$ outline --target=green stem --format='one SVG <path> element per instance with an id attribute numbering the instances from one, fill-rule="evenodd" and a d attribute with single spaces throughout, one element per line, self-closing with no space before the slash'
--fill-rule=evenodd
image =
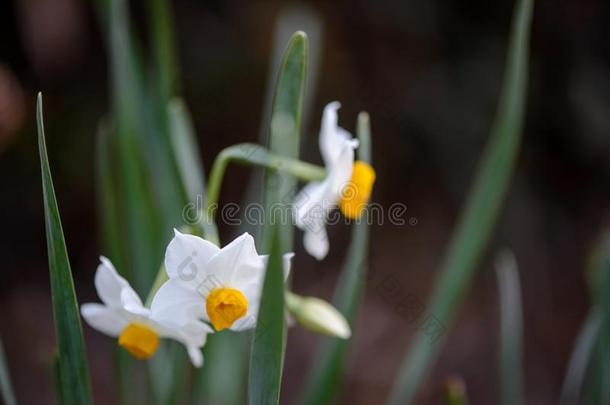
<path id="1" fill-rule="evenodd" d="M 209 177 L 206 202 L 207 212 L 207 218 L 212 222 L 217 207 L 220 190 L 226 169 L 228 164 L 232 162 L 245 165 L 262 167 L 269 170 L 282 172 L 290 174 L 300 180 L 307 181 L 318 181 L 324 179 L 326 172 L 324 168 L 295 159 L 285 157 L 273 154 L 268 150 L 262 146 L 250 143 L 243 143 L 228 147 L 222 151 L 217 157 L 214 163 Z"/>

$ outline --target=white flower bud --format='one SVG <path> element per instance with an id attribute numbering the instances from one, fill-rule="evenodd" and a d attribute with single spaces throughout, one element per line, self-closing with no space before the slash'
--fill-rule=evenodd
<path id="1" fill-rule="evenodd" d="M 290 292 L 286 292 L 286 305 L 288 310 L 300 324 L 309 329 L 316 332 L 327 335 L 346 339 L 351 336 L 351 330 L 348 323 L 342 314 L 328 302 L 314 297 L 302 297 Z"/>

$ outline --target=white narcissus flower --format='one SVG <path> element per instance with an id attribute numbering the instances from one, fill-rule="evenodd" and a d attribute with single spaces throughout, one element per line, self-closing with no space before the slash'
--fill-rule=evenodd
<path id="1" fill-rule="evenodd" d="M 172 320 L 158 316 L 152 310 L 145 307 L 137 294 L 125 279 L 120 276 L 110 261 L 102 256 L 95 277 L 95 285 L 99 296 L 103 303 L 89 303 L 81 305 L 81 314 L 88 324 L 99 331 L 113 337 L 118 337 L 118 343 L 131 354 L 138 359 L 147 359 L 154 355 L 159 345 L 159 338 L 168 338 L 176 340 L 183 344 L 186 348 L 193 365 L 200 367 L 203 363 L 201 348 L 206 343 L 207 334 L 214 331 L 207 325 L 194 319 L 178 325 Z M 160 310 L 168 304 L 156 296 L 153 300 L 153 305 Z"/>
<path id="2" fill-rule="evenodd" d="M 304 231 L 304 244 L 306 251 L 320 261 L 328 254 L 329 244 L 325 227 L 328 214 L 331 210 L 338 206 L 346 217 L 353 219 L 360 217 L 369 200 L 375 178 L 375 172 L 369 164 L 361 161 L 354 162 L 354 151 L 358 146 L 358 140 L 353 138 L 349 132 L 338 126 L 338 116 L 337 111 L 340 107 L 340 103 L 335 101 L 328 104 L 324 110 L 319 139 L 319 145 L 327 173 L 326 178 L 320 182 L 316 181 L 308 184 L 300 191 L 295 200 L 295 220 L 297 226 Z"/>
<path id="3" fill-rule="evenodd" d="M 178 324 L 183 324 L 194 317 L 210 322 L 217 331 L 228 329 L 239 331 L 255 327 L 267 263 L 267 256 L 258 256 L 253 238 L 246 232 L 221 249 L 210 242 L 194 235 L 183 234 L 175 229 L 175 236 L 167 247 L 165 259 L 165 266 L 169 279 L 158 291 L 156 297 L 161 302 L 170 304 L 158 308 L 153 301 L 152 311 L 166 318 L 171 318 Z M 284 276 L 288 276 L 292 254 L 284 254 Z"/>

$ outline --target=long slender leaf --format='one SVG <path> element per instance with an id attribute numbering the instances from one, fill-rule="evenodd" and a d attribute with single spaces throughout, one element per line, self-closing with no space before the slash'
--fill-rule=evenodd
<path id="1" fill-rule="evenodd" d="M 364 287 L 365 275 L 368 265 L 369 227 L 366 220 L 353 223 L 350 246 L 337 285 L 333 300 L 334 304 L 345 317 L 349 323 L 353 333 L 355 329 L 355 322 Z M 343 371 L 350 341 L 341 339 L 324 337 L 317 348 L 311 368 L 303 391 L 300 397 L 300 404 L 328 404 L 335 403 L 336 397 L 341 385 Z M 362 112 L 358 118 L 358 137 L 360 141 L 360 146 L 358 150 L 360 160 L 372 164 L 371 154 L 370 127 L 368 114 Z"/>
<path id="2" fill-rule="evenodd" d="M 103 175 L 114 180 L 114 207 L 110 204 L 111 197 L 102 196 L 104 202 L 103 217 L 113 216 L 110 210 L 114 208 L 121 227 L 118 235 L 110 229 L 112 224 L 103 222 L 105 234 L 116 234 L 118 248 L 112 249 L 121 251 L 121 269 L 133 283 L 140 295 L 146 295 L 150 288 L 162 258 L 164 244 L 171 238 L 171 229 L 182 225 L 182 212 L 188 201 L 186 189 L 177 163 L 194 163 L 192 157 L 197 148 L 190 148 L 190 161 L 174 155 L 185 150 L 175 151 L 191 135 L 186 109 L 182 106 L 172 107 L 169 102 L 176 90 L 178 78 L 173 43 L 173 32 L 170 3 L 166 0 L 149 0 L 149 10 L 152 57 L 152 69 L 144 65 L 139 46 L 131 28 L 127 0 L 98 0 L 100 15 L 106 33 L 110 67 L 114 126 L 116 142 L 110 152 L 111 158 L 117 162 Z M 149 363 L 149 375 L 154 400 L 159 404 L 172 402 L 179 390 L 177 386 L 185 382 L 186 364 L 183 352 L 174 349 L 173 343 L 163 342 L 155 359 Z M 133 401 L 129 388 L 146 380 L 140 375 L 145 368 L 135 366 L 132 360 L 121 356 L 119 363 L 123 399 L 127 402 Z M 193 177 L 198 173 L 189 166 L 189 172 Z"/>
<path id="3" fill-rule="evenodd" d="M 153 59 L 156 72 L 155 76 L 156 78 L 155 82 L 159 88 L 159 97 L 166 105 L 170 98 L 174 96 L 178 85 L 177 60 L 174 37 L 173 17 L 171 7 L 168 0 L 149 0 L 150 37 L 153 39 Z"/>
<path id="4" fill-rule="evenodd" d="M 182 187 L 188 204 L 182 212 L 183 219 L 189 222 L 198 220 L 197 215 L 203 215 L 207 208 L 206 204 L 208 191 L 206 187 L 203 163 L 198 150 L 195 132 L 190 115 L 182 99 L 175 98 L 169 103 L 168 110 L 170 123 L 172 147 Z M 213 221 L 199 221 L 202 228 L 196 230 L 207 239 L 215 243 L 220 244 L 217 227 Z M 191 218 L 192 214 L 196 217 Z"/>
<path id="5" fill-rule="evenodd" d="M 585 405 L 592 405 L 607 404 L 609 401 L 604 401 L 603 395 L 607 381 L 604 377 L 604 371 L 605 365 L 603 364 L 606 359 L 603 355 L 602 346 L 600 343 L 601 337 L 595 342 L 594 352 L 590 360 L 589 366 L 587 370 L 579 403 Z M 601 325 L 601 329 L 603 330 L 603 325 Z"/>
<path id="6" fill-rule="evenodd" d="M 243 387 L 247 384 L 248 373 L 245 360 L 250 356 L 250 334 L 223 331 L 209 335 L 204 349 L 205 365 L 202 369 L 198 370 L 196 385 L 194 389 L 195 401 L 192 403 L 209 404 L 238 405 L 246 404 L 247 396 L 247 390 L 234 388 Z"/>
<path id="7" fill-rule="evenodd" d="M 258 141 L 263 144 L 268 144 L 269 138 L 270 123 L 272 116 L 273 101 L 276 81 L 282 66 L 282 60 L 285 55 L 285 45 L 291 38 L 297 30 L 307 33 L 308 42 L 312 44 L 311 48 L 307 52 L 308 64 L 307 68 L 308 72 L 305 92 L 303 112 L 306 120 L 312 106 L 316 89 L 322 44 L 323 25 L 320 17 L 315 10 L 305 4 L 298 4 L 288 3 L 279 13 L 275 22 L 273 46 L 266 83 L 265 98 L 259 132 Z"/>
<path id="8" fill-rule="evenodd" d="M 37 118 L 39 151 L 41 163 L 42 183 L 50 276 L 54 318 L 58 349 L 58 366 L 61 386 L 62 402 L 68 404 L 91 404 L 91 392 L 88 365 L 86 358 L 79 313 L 74 290 L 74 286 L 57 203 L 50 171 L 45 140 L 42 104 L 42 96 L 39 92 L 37 100 Z"/>
<path id="9" fill-rule="evenodd" d="M 16 405 L 16 401 L 12 385 L 5 355 L 4 347 L 0 338 L 0 391 L 2 395 L 3 402 L 7 405 Z"/>
<path id="10" fill-rule="evenodd" d="M 518 0 L 515 11 L 501 99 L 489 142 L 484 152 L 475 180 L 444 260 L 441 266 L 441 273 L 427 307 L 435 322 L 434 329 L 439 330 L 449 327 L 454 318 L 461 299 L 467 291 L 481 256 L 492 232 L 513 171 L 520 142 L 526 97 L 530 26 L 533 6 L 533 0 Z M 430 337 L 430 327 L 420 328 L 410 347 L 401 366 L 388 402 L 393 405 L 404 405 L 412 402 L 425 377 L 429 372 L 444 340 Z"/>
<path id="11" fill-rule="evenodd" d="M 500 323 L 501 327 L 500 338 L 500 361 L 501 403 L 505 405 L 517 405 L 523 403 L 522 343 L 522 308 L 519 276 L 515 256 L 509 251 L 502 251 L 496 262 L 500 304 Z"/>
<path id="12" fill-rule="evenodd" d="M 281 62 L 285 52 L 285 46 L 295 31 L 300 30 L 307 33 L 308 42 L 307 59 L 307 79 L 305 83 L 303 106 L 303 127 L 306 128 L 312 109 L 317 87 L 321 56 L 323 31 L 320 17 L 313 8 L 301 3 L 286 3 L 284 8 L 279 13 L 275 23 L 272 50 L 269 60 L 269 66 L 265 89 L 265 95 L 258 137 L 258 144 L 269 145 L 270 125 L 272 115 L 273 101 L 277 77 L 282 66 Z M 262 201 L 263 195 L 264 174 L 254 170 L 250 175 L 247 189 L 243 199 L 247 203 L 253 201 Z M 246 231 L 258 237 L 261 233 L 261 225 L 244 221 L 238 230 L 238 235 Z"/>
<path id="13" fill-rule="evenodd" d="M 148 361 L 149 374 L 151 378 L 151 389 L 155 403 L 161 405 L 165 404 L 169 405 L 177 403 L 180 394 L 186 390 L 188 370 L 188 358 L 183 346 L 175 341 L 166 340 L 161 343 L 154 357 Z"/>
<path id="14" fill-rule="evenodd" d="M 608 369 L 605 363 L 609 361 L 607 350 L 604 346 L 608 338 L 606 322 L 610 302 L 608 295 L 610 288 L 610 232 L 605 231 L 593 247 L 589 260 L 587 271 L 588 280 L 591 297 L 593 303 L 577 337 L 565 377 L 560 400 L 561 405 L 576 403 L 591 404 L 606 403 L 603 396 L 608 395 Z"/>
<path id="15" fill-rule="evenodd" d="M 602 319 L 602 315 L 599 308 L 595 307 L 589 311 L 586 320 L 585 320 L 577 337 L 575 345 L 569 361 L 561 392 L 560 405 L 569 405 L 578 403 L 587 371 L 601 329 Z"/>
<path id="16" fill-rule="evenodd" d="M 593 347 L 583 347 L 583 364 L 578 364 L 583 370 L 576 370 L 583 373 L 580 380 L 576 379 L 575 383 L 579 384 L 571 389 L 570 394 L 581 400 L 584 404 L 610 403 L 610 386 L 606 383 L 610 378 L 610 264 L 610 231 L 606 230 L 593 247 L 589 260 L 587 273 L 590 292 L 593 305 L 589 312 L 586 326 L 591 334 L 588 339 L 578 343 L 589 344 Z M 585 349 L 592 351 L 586 353 Z"/>
<path id="17" fill-rule="evenodd" d="M 606 250 L 599 270 L 599 274 L 600 282 L 598 299 L 602 314 L 602 321 L 600 333 L 600 337 L 598 341 L 598 349 L 597 360 L 599 364 L 600 372 L 600 378 L 602 382 L 600 386 L 600 394 L 599 403 L 607 404 L 610 403 L 610 384 L 607 383 L 610 381 L 610 256 Z"/>
<path id="18" fill-rule="evenodd" d="M 248 404 L 253 405 L 261 405 L 278 404 L 279 400 L 284 356 L 285 342 L 284 299 L 284 285 L 282 255 L 284 249 L 276 225 L 271 228 L 271 250 L 263 287 L 259 312 L 251 352 L 248 392 Z"/>
<path id="19" fill-rule="evenodd" d="M 110 72 L 113 114 L 113 127 L 116 132 L 116 148 L 110 152 L 117 162 L 116 166 L 117 200 L 120 204 L 119 215 L 123 223 L 121 240 L 124 245 L 125 258 L 124 262 L 132 269 L 134 275 L 131 281 L 140 295 L 145 295 L 153 280 L 162 257 L 162 242 L 159 226 L 161 220 L 157 204 L 151 189 L 151 176 L 146 167 L 148 143 L 142 143 L 145 130 L 143 85 L 144 81 L 140 58 L 131 33 L 125 0 L 100 0 L 101 6 L 100 15 L 107 34 L 107 44 L 110 61 Z"/>
<path id="20" fill-rule="evenodd" d="M 172 134 L 172 144 L 178 166 L 179 172 L 185 192 L 191 202 L 195 202 L 197 198 L 203 196 L 205 187 L 205 179 L 202 160 L 198 152 L 198 148 L 194 128 L 187 108 L 183 100 L 178 98 L 173 98 L 168 106 L 168 111 L 170 119 L 170 126 Z"/>
<path id="21" fill-rule="evenodd" d="M 122 168 L 118 151 L 118 138 L 115 127 L 103 120 L 100 124 L 97 136 L 97 189 L 99 205 L 99 220 L 101 231 L 103 251 L 128 280 L 135 281 L 137 277 L 136 273 L 138 269 L 129 264 L 130 256 L 128 252 L 132 246 L 124 236 L 127 232 L 126 219 L 127 213 L 125 201 L 130 196 L 124 197 L 126 180 L 122 175 Z M 126 404 L 140 404 L 146 401 L 145 397 L 140 394 L 144 388 L 146 381 L 137 373 L 142 369 L 132 357 L 123 350 L 116 350 L 116 380 L 119 390 L 120 402 Z"/>
<path id="22" fill-rule="evenodd" d="M 150 204 L 152 198 L 144 182 L 143 154 L 137 144 L 137 119 L 139 104 L 138 83 L 141 74 L 129 29 L 125 0 L 96 0 L 100 24 L 105 35 L 109 65 L 110 90 L 112 97 L 112 112 L 107 135 L 100 131 L 98 145 L 99 193 L 101 226 L 104 244 L 103 248 L 117 266 L 118 270 L 127 278 L 141 295 L 145 294 L 161 256 L 150 248 L 158 238 L 156 224 L 160 221 Z M 116 350 L 116 373 L 120 404 L 143 404 L 148 398 L 140 393 L 146 388 L 143 370 L 124 350 Z"/>
<path id="23" fill-rule="evenodd" d="M 294 34 L 288 44 L 280 68 L 273 101 L 271 124 L 270 128 L 269 149 L 272 153 L 289 158 L 297 159 L 299 155 L 301 124 L 307 63 L 307 52 L 308 44 L 306 34 L 299 31 Z M 264 203 L 268 220 L 263 230 L 262 239 L 265 247 L 269 247 L 270 235 L 269 228 L 272 215 L 280 214 L 290 218 L 291 205 L 286 202 L 292 202 L 296 189 L 296 180 L 291 176 L 267 172 L 265 187 Z M 288 221 L 283 221 L 278 229 L 280 239 L 284 241 L 286 249 L 292 249 L 293 241 L 293 225 Z"/>
<path id="24" fill-rule="evenodd" d="M 283 176 L 267 171 L 264 203 L 267 218 L 262 237 L 266 248 L 271 251 L 252 348 L 250 363 L 248 398 L 250 404 L 265 404 L 278 403 L 280 390 L 285 346 L 284 303 L 284 283 L 282 273 L 282 253 L 292 249 L 293 231 L 289 221 L 280 223 L 271 219 L 277 212 L 276 207 L 295 194 L 296 180 L 290 176 Z M 298 158 L 307 56 L 307 39 L 304 33 L 296 32 L 292 37 L 284 54 L 278 77 L 273 103 L 271 131 L 269 143 L 269 151 L 290 158 Z M 284 203 L 283 210 L 289 215 L 290 205 Z"/>
<path id="25" fill-rule="evenodd" d="M 97 171 L 97 193 L 99 197 L 98 215 L 101 226 L 101 232 L 105 255 L 110 258 L 115 265 L 126 273 L 129 273 L 130 267 L 125 262 L 124 252 L 121 250 L 125 247 L 121 244 L 121 221 L 119 213 L 119 204 L 118 200 L 116 179 L 113 178 L 115 173 L 112 169 L 114 165 L 112 152 L 115 148 L 113 136 L 114 132 L 110 130 L 108 123 L 104 120 L 99 125 L 97 137 L 96 161 Z M 133 274 L 126 274 L 127 279 L 133 279 Z"/>
<path id="26" fill-rule="evenodd" d="M 175 159 L 178 165 L 179 181 L 178 183 L 193 204 L 197 205 L 203 198 L 205 187 L 202 161 L 199 155 L 197 143 L 189 114 L 185 105 L 181 99 L 175 98 L 169 104 L 167 113 L 169 118 L 172 136 L 170 138 Z M 176 342 L 167 341 L 162 343 L 155 357 L 149 361 L 150 374 L 153 382 L 152 387 L 157 404 L 175 404 L 180 395 L 186 391 L 186 387 L 188 372 L 188 359 L 182 347 Z M 149 293 L 148 305 L 155 292 L 167 278 L 164 268 L 161 268 Z M 214 226 L 206 226 L 203 233 L 206 238 L 217 242 L 217 232 Z"/>

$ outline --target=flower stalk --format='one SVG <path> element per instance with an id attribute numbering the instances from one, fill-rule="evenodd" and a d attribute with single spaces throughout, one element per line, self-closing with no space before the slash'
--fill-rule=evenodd
<path id="1" fill-rule="evenodd" d="M 226 169 L 230 162 L 236 163 L 244 165 L 261 167 L 273 171 L 277 171 L 293 175 L 297 179 L 305 181 L 312 181 L 323 180 L 326 175 L 326 170 L 319 166 L 298 160 L 274 154 L 264 147 L 253 143 L 242 143 L 225 148 L 216 158 L 209 176 L 206 198 L 207 215 L 204 216 L 210 221 L 213 221 L 218 201 L 220 190 Z"/>

